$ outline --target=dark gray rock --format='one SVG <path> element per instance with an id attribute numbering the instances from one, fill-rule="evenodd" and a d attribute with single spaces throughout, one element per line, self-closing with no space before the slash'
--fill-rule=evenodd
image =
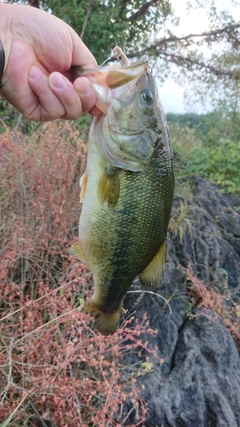
<path id="1" fill-rule="evenodd" d="M 177 218 L 176 212 L 184 205 L 185 210 L 179 231 L 172 226 L 168 238 L 168 250 L 164 280 L 158 292 L 170 302 L 172 314 L 165 302 L 158 297 L 150 294 L 145 294 L 136 307 L 135 319 L 141 319 L 144 313 L 147 312 L 150 328 L 158 331 L 155 338 L 150 335 L 142 337 L 144 341 L 148 340 L 148 348 L 157 346 L 158 356 L 165 360 L 162 365 L 155 359 L 153 371 L 138 378 L 139 387 L 144 383 L 143 398 L 148 404 L 147 422 L 143 426 L 151 427 L 240 427 L 240 369 L 239 356 L 236 346 L 240 344 L 235 341 L 221 318 L 212 310 L 192 305 L 194 301 L 189 294 L 190 284 L 185 269 L 190 266 L 194 275 L 203 282 L 208 290 L 213 289 L 223 297 L 230 314 L 240 302 L 240 199 L 234 195 L 225 195 L 220 192 L 218 187 L 194 175 L 192 180 L 193 196 L 190 200 L 175 195 L 173 210 L 173 217 Z M 125 298 L 124 307 L 130 309 L 136 302 L 138 296 L 130 291 Z M 133 352 L 126 357 L 126 364 L 134 365 L 138 360 L 138 354 Z M 125 425 L 135 425 L 137 421 L 133 410 Z M 238 316 L 233 314 L 232 321 L 237 322 Z M 142 289 L 137 282 L 135 288 Z M 189 318 L 189 311 L 193 314 Z"/>

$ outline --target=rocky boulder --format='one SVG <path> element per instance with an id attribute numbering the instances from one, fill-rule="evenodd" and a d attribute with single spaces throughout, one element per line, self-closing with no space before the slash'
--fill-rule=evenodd
<path id="1" fill-rule="evenodd" d="M 167 303 L 156 295 L 145 293 L 142 298 L 130 291 L 125 298 L 124 307 L 130 311 L 134 305 L 135 319 L 141 319 L 146 311 L 149 321 L 149 327 L 157 331 L 156 338 L 150 335 L 141 337 L 148 342 L 149 349 L 157 347 L 159 360 L 164 359 L 164 363 L 152 360 L 152 369 L 147 373 L 138 377 L 139 387 L 145 386 L 142 395 L 148 406 L 146 427 L 240 427 L 240 367 L 238 349 L 240 348 L 239 333 L 240 281 L 240 200 L 236 195 L 223 194 L 217 186 L 197 176 L 192 176 L 192 198 L 175 196 L 168 240 L 168 251 L 164 281 L 156 293 L 164 297 L 171 307 L 171 312 Z M 138 353 L 133 351 L 126 359 L 126 363 L 134 365 L 139 362 Z M 136 414 L 133 409 L 126 425 L 137 425 Z M 142 289 L 137 281 L 134 285 L 134 290 Z"/>

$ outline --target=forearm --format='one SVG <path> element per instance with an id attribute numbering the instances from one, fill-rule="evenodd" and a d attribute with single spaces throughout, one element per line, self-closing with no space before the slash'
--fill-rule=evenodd
<path id="1" fill-rule="evenodd" d="M 7 66 L 10 54 L 12 41 L 11 27 L 12 25 L 12 17 L 15 10 L 16 5 L 15 5 L 0 3 L 0 38 L 1 38 L 4 49 L 5 57 L 5 64 L 3 72 L 3 76 Z M 3 78 L 2 81 L 3 83 Z"/>

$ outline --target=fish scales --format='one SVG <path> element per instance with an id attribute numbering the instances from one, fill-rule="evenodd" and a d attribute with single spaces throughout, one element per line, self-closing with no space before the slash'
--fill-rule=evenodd
<path id="1" fill-rule="evenodd" d="M 165 255 L 165 242 L 172 202 L 174 185 L 173 158 L 167 126 L 157 93 L 153 104 L 140 106 L 139 102 L 145 87 L 150 88 L 152 92 L 156 91 L 154 79 L 145 72 L 143 76 L 138 77 L 132 86 L 133 90 L 126 102 L 113 99 L 111 103 L 112 108 L 106 116 L 95 118 L 89 135 L 88 158 L 86 172 L 81 181 L 81 194 L 82 208 L 79 227 L 79 258 L 89 266 L 93 274 L 94 282 L 94 294 L 86 303 L 85 307 L 95 318 L 95 327 L 104 334 L 108 335 L 116 330 L 120 317 L 123 298 L 137 274 L 144 285 L 155 286 L 162 278 Z M 119 153 L 112 162 L 112 151 L 109 156 L 104 154 L 106 138 L 111 139 L 111 131 L 115 140 L 117 134 L 137 135 L 136 124 L 139 135 L 137 143 L 133 138 L 128 145 L 120 135 Z M 135 155 L 140 157 L 135 162 Z M 101 185 L 105 190 L 101 192 Z M 134 142 L 132 149 L 131 141 Z"/>

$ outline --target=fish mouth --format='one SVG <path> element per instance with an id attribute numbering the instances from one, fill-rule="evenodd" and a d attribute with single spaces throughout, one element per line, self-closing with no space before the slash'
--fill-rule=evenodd
<path id="1" fill-rule="evenodd" d="M 125 66 L 119 64 L 115 64 L 105 67 L 101 67 L 98 69 L 84 69 L 83 67 L 73 66 L 71 68 L 74 78 L 81 77 L 83 76 L 89 79 L 93 86 L 97 96 L 96 106 L 101 110 L 103 114 L 107 115 L 109 103 L 108 96 L 108 90 L 117 91 L 119 95 L 123 91 L 126 91 L 126 85 L 128 89 L 131 84 L 135 85 L 137 80 L 142 76 L 147 74 L 148 70 L 148 56 L 144 55 L 139 59 Z"/>

